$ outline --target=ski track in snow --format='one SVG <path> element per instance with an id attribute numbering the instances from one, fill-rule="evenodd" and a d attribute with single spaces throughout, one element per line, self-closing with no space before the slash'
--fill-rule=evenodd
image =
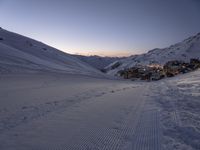
<path id="1" fill-rule="evenodd" d="M 130 85 L 115 87 L 112 86 L 103 88 L 92 89 L 74 96 L 69 99 L 60 100 L 51 102 L 47 102 L 43 104 L 30 106 L 24 106 L 18 111 L 0 120 L 0 149 L 11 150 L 13 149 L 18 150 L 27 150 L 27 148 L 33 150 L 124 150 L 160 150 L 160 134 L 159 117 L 156 109 L 148 104 L 152 102 L 150 101 L 146 102 L 149 92 L 147 86 L 135 84 L 130 84 Z M 144 147 L 144 144 L 149 145 L 148 148 Z M 151 111 L 146 111 L 146 109 L 154 109 Z M 145 93 L 139 93 L 142 89 Z M 7 113 L 5 111 L 0 113 Z"/>
<path id="2" fill-rule="evenodd" d="M 101 79 L 95 79 L 79 77 L 64 77 L 55 75 L 55 77 L 43 76 L 34 77 L 30 82 L 31 77 L 20 77 L 15 83 L 13 78 L 8 78 L 8 82 L 3 82 L 3 76 L 2 80 L 1 93 L 3 106 L 0 107 L 0 150 L 87 150 L 161 150 L 160 146 L 162 143 L 159 110 L 156 106 L 151 96 L 155 94 L 150 92 L 152 84 L 139 82 L 124 82 Z M 17 97 L 17 102 L 11 100 Z M 15 102 L 14 106 L 10 107 L 13 102 Z M 22 85 L 17 86 L 20 82 Z M 74 89 L 78 91 L 73 92 Z M 6 85 L 11 84 L 11 86 Z"/>
<path id="3" fill-rule="evenodd" d="M 133 141 L 134 141 L 133 146 L 133 150 L 161 150 L 161 137 L 159 119 L 159 115 L 157 110 L 145 110 L 141 116 L 140 123 L 139 121 L 138 125 L 136 129 L 136 132 Z"/>
<path id="4" fill-rule="evenodd" d="M 0 134 L 7 130 L 8 130 L 22 124 L 29 122 L 33 120 L 41 117 L 53 112 L 57 110 L 65 109 L 68 107 L 77 103 L 80 103 L 81 101 L 97 97 L 100 97 L 108 93 L 105 92 L 110 89 L 108 88 L 104 88 L 104 92 L 96 92 L 99 90 L 103 90 L 101 89 L 95 88 L 97 89 L 90 90 L 86 92 L 76 95 L 70 99 L 58 100 L 60 101 L 47 102 L 43 104 L 30 106 L 23 106 L 21 109 L 14 113 L 4 118 L 1 118 L 0 123 Z M 118 92 L 122 90 L 126 90 L 130 88 L 128 87 L 124 87 L 126 88 L 116 89 L 111 90 L 108 92 L 113 93 Z M 5 110 L 1 112 L 6 114 L 6 110 Z"/>
<path id="5" fill-rule="evenodd" d="M 112 128 L 102 129 L 101 128 L 97 129 L 98 128 L 91 129 L 84 134 L 85 135 L 81 137 L 79 141 L 80 144 L 75 143 L 78 141 L 74 141 L 73 144 L 70 144 L 64 147 L 58 149 L 67 149 L 74 150 L 78 149 L 83 150 L 81 149 L 90 150 L 96 149 L 103 150 L 115 150 L 120 149 L 120 147 L 123 141 L 123 136 L 127 136 L 128 132 L 129 134 L 133 128 L 131 127 L 127 128 L 129 127 L 127 126 L 132 124 L 128 124 L 133 116 L 132 112 L 130 115 L 130 111 L 134 108 L 129 108 L 123 112 L 127 114 L 127 116 L 126 120 L 122 121 L 124 120 L 121 118 L 122 120 L 115 120 L 115 124 Z M 140 106 L 140 104 L 139 102 L 136 109 L 141 107 Z M 114 91 L 111 91 L 109 92 L 114 93 Z M 126 90 L 126 88 L 124 88 L 122 89 Z M 119 89 L 116 91 L 120 91 Z M 53 149 L 51 150 L 56 150 L 54 149 Z"/>

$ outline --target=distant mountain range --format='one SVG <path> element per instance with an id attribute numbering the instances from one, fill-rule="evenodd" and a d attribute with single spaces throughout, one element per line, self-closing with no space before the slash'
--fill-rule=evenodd
<path id="1" fill-rule="evenodd" d="M 174 60 L 182 60 L 186 62 L 187 62 L 192 58 L 200 59 L 200 33 L 196 34 L 198 35 L 192 36 L 179 43 L 172 45 L 169 47 L 162 49 L 158 49 L 158 48 L 151 50 L 147 53 L 139 55 L 134 55 L 124 59 L 118 60 L 114 62 L 106 67 L 105 66 L 106 73 L 112 75 L 116 75 L 118 71 L 130 68 L 136 66 L 141 65 L 145 66 L 146 65 L 153 65 L 155 64 L 162 65 L 169 61 Z"/>
<path id="2" fill-rule="evenodd" d="M 104 69 L 105 67 L 114 62 L 125 58 L 127 57 L 103 57 L 95 55 L 91 56 L 73 55 L 82 61 L 87 63 L 93 67 L 100 70 Z"/>

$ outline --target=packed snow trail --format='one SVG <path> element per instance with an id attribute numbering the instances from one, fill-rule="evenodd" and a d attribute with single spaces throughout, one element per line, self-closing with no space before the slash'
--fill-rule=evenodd
<path id="1" fill-rule="evenodd" d="M 155 110 L 148 110 L 144 112 L 143 113 L 136 129 L 136 132 L 134 136 L 135 136 L 133 145 L 132 145 L 134 150 L 161 150 L 161 141 L 160 132 L 159 117 L 158 112 Z"/>
<path id="2" fill-rule="evenodd" d="M 96 150 L 124 150 L 160 150 L 161 139 L 160 134 L 159 117 L 156 109 L 148 104 L 152 102 L 148 94 L 149 92 L 148 84 L 138 83 L 126 83 L 118 81 L 110 81 L 103 79 L 91 79 L 93 80 L 85 78 L 86 82 L 79 79 L 73 81 L 81 84 L 77 87 L 81 92 L 81 88 L 87 88 L 87 91 L 82 91 L 82 94 L 76 94 L 68 99 L 69 96 L 64 100 L 57 97 L 56 103 L 52 102 L 52 103 L 44 101 L 44 105 L 40 100 L 40 105 L 35 102 L 30 103 L 35 107 L 29 110 L 29 107 L 22 106 L 23 111 L 16 111 L 15 114 L 9 114 L 2 118 L 3 122 L 1 122 L 0 147 L 1 150 L 69 150 L 89 150 L 87 149 Z M 58 79 L 63 81 L 62 82 L 57 80 L 50 84 L 46 84 L 37 90 L 38 86 L 33 85 L 35 90 L 29 87 L 27 92 L 41 93 L 51 91 L 57 93 L 53 90 L 60 89 L 59 85 L 67 89 L 64 82 L 71 86 L 70 79 L 64 80 L 60 78 Z M 12 89 L 13 93 L 9 93 L 14 95 L 19 92 L 21 96 L 21 90 L 27 91 L 19 86 L 19 91 L 16 89 Z M 93 87 L 94 82 L 99 83 L 98 88 Z M 9 96 L 4 95 L 4 99 L 9 98 Z M 68 95 L 73 94 L 68 91 Z M 101 86 L 100 83 L 105 82 Z"/>

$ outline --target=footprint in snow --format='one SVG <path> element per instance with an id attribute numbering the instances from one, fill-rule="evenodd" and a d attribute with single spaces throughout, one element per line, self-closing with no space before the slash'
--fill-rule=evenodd
<path id="1" fill-rule="evenodd" d="M 27 106 L 23 106 L 22 108 L 23 110 L 29 108 Z"/>

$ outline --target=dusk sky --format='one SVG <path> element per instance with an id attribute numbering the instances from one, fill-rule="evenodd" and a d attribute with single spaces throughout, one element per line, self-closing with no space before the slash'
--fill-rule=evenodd
<path id="1" fill-rule="evenodd" d="M 24 35 L 43 42 L 66 52 L 75 54 L 94 55 L 120 56 L 143 53 L 154 48 L 161 48 L 166 47 L 181 41 L 190 36 L 200 32 L 200 0 L 0 0 L 0 26 L 5 29 Z"/>

